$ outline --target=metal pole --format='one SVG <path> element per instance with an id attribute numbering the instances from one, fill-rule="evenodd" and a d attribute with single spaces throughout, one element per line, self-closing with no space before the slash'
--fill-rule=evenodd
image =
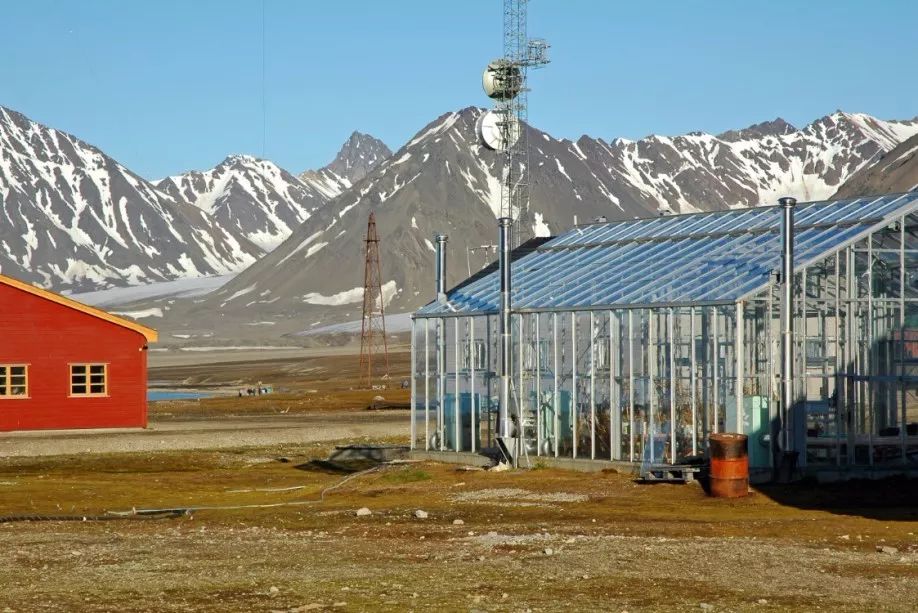
<path id="1" fill-rule="evenodd" d="M 411 334 L 410 357 L 411 366 L 410 369 L 411 378 L 410 383 L 411 388 L 410 397 L 410 434 L 411 438 L 410 445 L 410 449 L 414 450 L 416 446 L 417 427 L 416 378 L 417 369 L 416 364 L 416 320 L 412 316 L 411 323 Z"/>
<path id="2" fill-rule="evenodd" d="M 876 384 L 875 370 L 875 349 L 874 344 L 875 312 L 873 296 L 874 289 L 873 276 L 873 233 L 867 236 L 867 257 L 868 261 L 867 278 L 867 315 L 865 332 L 867 341 L 864 351 L 864 373 L 866 377 L 862 385 L 864 392 L 863 400 L 867 413 L 868 454 L 870 466 L 874 466 L 874 434 L 876 426 L 876 421 L 874 413 L 873 390 Z"/>
<path id="3" fill-rule="evenodd" d="M 437 320 L 437 439 L 440 443 L 440 451 L 446 451 L 446 441 L 444 435 L 444 422 L 445 420 L 444 407 L 446 399 L 446 322 L 441 318 Z"/>
<path id="4" fill-rule="evenodd" d="M 669 319 L 668 324 L 669 358 L 668 362 L 669 374 L 670 400 L 670 463 L 675 465 L 676 461 L 677 448 L 676 399 L 676 387 L 677 383 L 675 371 L 675 328 L 674 324 L 675 314 L 675 310 L 670 308 L 668 314 Z"/>
<path id="5" fill-rule="evenodd" d="M 424 384 L 425 402 L 424 400 L 425 440 L 425 452 L 430 449 L 429 417 L 430 407 L 430 374 L 429 327 L 430 319 L 425 319 L 424 338 L 424 371 L 425 375 Z"/>
<path id="6" fill-rule="evenodd" d="M 446 267 L 447 263 L 446 256 L 446 244 L 448 240 L 448 236 L 441 234 L 437 234 L 435 238 L 436 244 L 436 287 L 437 299 L 442 301 L 445 300 L 446 290 L 446 279 L 447 271 Z"/>
<path id="7" fill-rule="evenodd" d="M 713 408 L 712 428 L 713 433 L 720 433 L 719 422 L 720 385 L 719 378 L 720 353 L 719 340 L 718 306 L 712 307 L 711 324 L 713 331 L 712 337 L 713 349 L 712 374 L 712 384 L 713 388 L 712 392 Z"/>
<path id="8" fill-rule="evenodd" d="M 635 462 L 635 432 L 634 409 L 634 349 L 633 342 L 634 338 L 633 327 L 633 310 L 628 309 L 628 384 L 629 388 L 628 407 L 629 431 L 629 461 Z"/>
<path id="9" fill-rule="evenodd" d="M 476 452 L 476 442 L 477 436 L 480 430 L 480 425 L 476 403 L 477 396 L 475 375 L 477 355 L 477 345 L 474 326 L 475 318 L 471 317 L 469 320 L 469 341 L 468 345 L 469 351 L 470 375 L 470 391 L 471 429 L 471 452 Z"/>
<path id="10" fill-rule="evenodd" d="M 508 217 L 501 217 L 499 221 L 500 234 L 499 239 L 500 299 L 500 313 L 499 322 L 501 343 L 500 344 L 500 366 L 499 439 L 509 439 L 513 436 L 510 409 L 510 387 L 511 365 L 511 298 L 510 244 L 512 220 Z"/>
<path id="11" fill-rule="evenodd" d="M 610 388 L 609 392 L 610 446 L 610 460 L 615 460 L 621 457 L 621 422 L 620 387 L 616 380 L 616 375 L 620 370 L 620 356 L 616 349 L 621 346 L 620 331 L 621 325 L 613 325 L 617 319 L 614 311 L 609 311 L 609 380 Z"/>
<path id="12" fill-rule="evenodd" d="M 648 315 L 648 348 L 649 352 L 648 363 L 649 398 L 648 399 L 649 415 L 648 419 L 649 429 L 648 439 L 650 447 L 650 464 L 656 463 L 655 436 L 655 429 L 656 417 L 655 413 L 657 406 L 655 384 L 655 380 L 657 353 L 657 340 L 654 319 L 657 311 L 648 309 L 646 312 Z"/>
<path id="13" fill-rule="evenodd" d="M 595 349 L 595 339 L 596 335 L 594 311 L 590 310 L 590 315 L 590 426 L 591 448 L 591 459 L 595 459 L 596 417 L 595 394 L 595 374 L 596 368 Z"/>
<path id="14" fill-rule="evenodd" d="M 841 431 L 843 419 L 841 408 L 843 403 L 842 379 L 840 375 L 842 371 L 843 358 L 841 354 L 842 347 L 841 342 L 841 280 L 840 271 L 841 261 L 840 252 L 836 252 L 835 257 L 834 284 L 835 293 L 834 310 L 834 335 L 835 377 L 835 456 L 837 466 L 841 466 Z"/>
<path id="15" fill-rule="evenodd" d="M 697 387 L 696 372 L 696 322 L 695 307 L 690 307 L 690 385 L 691 389 L 690 393 L 692 426 L 691 430 L 692 434 L 692 456 L 697 455 L 697 412 L 696 391 Z"/>
<path id="16" fill-rule="evenodd" d="M 542 404 L 541 387 L 541 379 L 542 375 L 541 368 L 541 358 L 542 360 L 540 331 L 541 317 L 541 313 L 535 313 L 534 316 L 536 353 L 535 360 L 535 392 L 536 414 L 536 455 L 542 455 L 542 440 L 543 436 L 542 427 L 542 415 L 541 408 Z"/>
<path id="17" fill-rule="evenodd" d="M 896 397 L 901 403 L 901 416 L 899 420 L 901 455 L 903 465 L 908 463 L 907 450 L 907 416 L 905 374 L 905 327 L 906 323 L 905 312 L 906 281 L 905 270 L 906 263 L 905 256 L 905 228 L 906 218 L 904 215 L 900 220 L 899 273 L 899 336 L 898 343 L 899 373 Z"/>
<path id="18" fill-rule="evenodd" d="M 560 421 L 559 417 L 560 405 L 559 374 L 559 348 L 558 325 L 558 312 L 553 312 L 552 317 L 553 351 L 553 405 L 554 409 L 553 414 L 553 449 L 555 458 L 559 456 L 559 435 Z"/>
<path id="19" fill-rule="evenodd" d="M 577 384 L 577 313 L 572 311 L 571 315 L 572 329 L 571 327 L 572 370 L 572 386 L 571 417 L 570 421 L 572 430 L 572 458 L 576 458 L 578 450 L 578 426 L 577 422 L 579 415 Z"/>
<path id="20" fill-rule="evenodd" d="M 734 395 L 736 399 L 736 432 L 741 434 L 745 433 L 744 422 L 745 418 L 744 409 L 744 376 L 745 372 L 744 303 L 739 300 L 736 305 L 735 338 L 735 383 L 736 387 Z"/>
<path id="21" fill-rule="evenodd" d="M 793 419 L 794 387 L 793 331 L 794 320 L 793 311 L 794 276 L 793 268 L 794 248 L 794 208 L 797 200 L 788 196 L 778 200 L 783 209 L 782 228 L 781 314 L 782 322 L 781 362 L 782 366 L 782 422 L 784 438 L 783 449 L 797 451 L 793 433 L 795 429 L 791 421 Z"/>
<path id="22" fill-rule="evenodd" d="M 454 319 L 454 374 L 455 378 L 454 391 L 455 396 L 454 403 L 454 425 L 455 429 L 454 438 L 454 450 L 458 452 L 462 451 L 461 438 L 461 420 L 460 416 L 461 412 L 460 373 L 461 368 L 460 363 L 460 335 L 459 316 Z"/>

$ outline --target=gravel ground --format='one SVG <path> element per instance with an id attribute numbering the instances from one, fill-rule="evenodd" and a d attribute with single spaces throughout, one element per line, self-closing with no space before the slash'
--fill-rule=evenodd
<path id="1" fill-rule="evenodd" d="M 0 433 L 0 457 L 63 455 L 82 453 L 105 453 L 229 448 L 344 440 L 358 441 L 367 438 L 383 438 L 407 435 L 409 424 L 407 412 L 380 412 L 341 411 L 309 414 L 219 418 L 215 419 L 169 420 L 152 422 L 148 429 L 112 430 L 83 430 Z"/>
<path id="2" fill-rule="evenodd" d="M 587 475 L 556 470 L 468 472 L 437 463 L 414 463 L 349 475 L 321 465 L 330 448 L 318 445 L 202 452 L 157 452 L 62 458 L 8 458 L 0 476 L 0 513 L 76 514 L 171 505 L 204 505 L 192 514 L 175 519 L 95 521 L 21 521 L 0 523 L 0 611 L 675 611 L 913 611 L 918 598 L 918 517 L 907 498 L 889 503 L 898 484 L 858 484 L 858 498 L 841 505 L 808 508 L 814 500 L 812 485 L 757 492 L 742 500 L 717 500 L 706 497 L 699 484 L 640 486 L 624 475 L 605 473 Z"/>

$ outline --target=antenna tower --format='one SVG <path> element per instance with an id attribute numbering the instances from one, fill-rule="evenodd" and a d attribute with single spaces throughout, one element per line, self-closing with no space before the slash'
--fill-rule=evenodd
<path id="1" fill-rule="evenodd" d="M 384 304 L 382 295 L 379 250 L 379 240 L 376 228 L 375 214 L 370 212 L 365 240 L 366 246 L 365 271 L 360 361 L 359 366 L 360 378 L 368 387 L 372 387 L 372 381 L 377 372 L 381 372 L 383 380 L 389 377 L 389 366 L 384 314 Z"/>
<path id="2" fill-rule="evenodd" d="M 501 187 L 501 216 L 519 222 L 514 233 L 514 245 L 518 246 L 531 233 L 532 221 L 529 206 L 529 152 L 528 133 L 526 127 L 528 119 L 528 69 L 542 67 L 548 63 L 548 43 L 540 39 L 529 39 L 527 31 L 527 14 L 528 0 L 503 0 L 503 57 L 490 63 L 484 79 L 486 92 L 494 101 L 494 112 L 500 136 L 500 144 L 497 148 L 502 150 L 504 160 Z M 492 86 L 488 87 L 489 73 Z"/>
<path id="3" fill-rule="evenodd" d="M 548 44 L 542 40 L 529 40 L 527 32 L 527 16 L 528 0 L 503 0 L 503 56 L 489 63 L 482 77 L 482 84 L 486 94 L 494 101 L 494 108 L 479 117 L 477 128 L 482 142 L 486 147 L 504 154 L 503 175 L 501 183 L 501 207 L 499 223 L 500 318 L 500 374 L 497 444 L 507 460 L 517 464 L 523 450 L 524 426 L 518 403 L 515 417 L 511 412 L 512 333 L 511 328 L 511 249 L 531 233 L 532 222 L 529 207 L 529 155 L 527 131 L 528 98 L 527 77 L 529 69 L 543 66 L 548 63 Z M 515 222 L 519 230 L 511 231 Z"/>

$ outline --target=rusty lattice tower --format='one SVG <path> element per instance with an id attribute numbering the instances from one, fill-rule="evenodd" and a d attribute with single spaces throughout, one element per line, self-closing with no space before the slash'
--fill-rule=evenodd
<path id="1" fill-rule="evenodd" d="M 367 232 L 365 239 L 366 248 L 360 364 L 360 379 L 370 388 L 375 377 L 388 378 L 389 368 L 384 312 L 384 302 L 382 291 L 379 250 L 379 240 L 376 228 L 375 214 L 371 212 L 369 216 Z"/>

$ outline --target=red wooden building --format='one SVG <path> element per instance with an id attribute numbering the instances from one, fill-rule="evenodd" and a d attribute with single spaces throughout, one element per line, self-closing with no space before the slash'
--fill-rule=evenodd
<path id="1" fill-rule="evenodd" d="M 147 423 L 147 346 L 158 339 L 155 330 L 0 274 L 0 431 L 45 429 L 145 427 Z"/>

